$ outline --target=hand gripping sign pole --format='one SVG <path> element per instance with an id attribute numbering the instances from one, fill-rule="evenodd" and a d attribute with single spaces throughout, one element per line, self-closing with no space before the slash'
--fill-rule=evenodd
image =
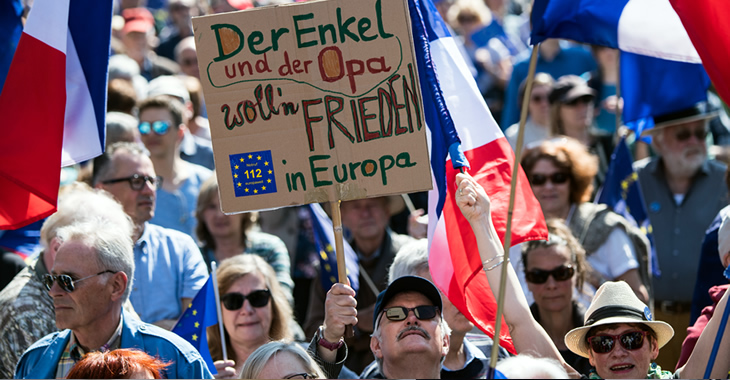
<path id="1" fill-rule="evenodd" d="M 335 241 L 335 247 L 338 271 L 338 282 L 344 284 L 349 284 L 347 273 L 344 250 L 343 233 L 340 206 L 340 200 L 330 202 L 330 207 L 332 211 L 332 218 Z M 354 336 L 354 331 L 351 325 L 346 325 L 345 337 L 350 337 Z"/>

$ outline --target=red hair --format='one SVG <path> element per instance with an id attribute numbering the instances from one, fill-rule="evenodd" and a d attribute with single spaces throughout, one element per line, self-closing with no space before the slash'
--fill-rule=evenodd
<path id="1" fill-rule="evenodd" d="M 103 352 L 91 352 L 86 354 L 83 359 L 76 363 L 67 376 L 66 379 L 100 379 L 131 378 L 136 372 L 147 371 L 151 374 L 154 379 L 162 379 L 161 371 L 170 365 L 170 363 L 166 363 L 157 358 L 153 357 L 142 351 L 134 349 L 118 349 L 113 351 Z"/>

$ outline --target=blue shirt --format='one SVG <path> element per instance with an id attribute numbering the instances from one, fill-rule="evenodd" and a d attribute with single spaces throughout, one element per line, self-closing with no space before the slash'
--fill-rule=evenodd
<path id="1" fill-rule="evenodd" d="M 190 176 L 173 192 L 169 192 L 159 187 L 156 192 L 156 204 L 154 217 L 149 222 L 163 227 L 172 229 L 183 232 L 194 238 L 197 221 L 195 214 L 199 192 L 203 182 L 210 177 L 212 171 L 199 165 L 185 163 L 189 166 L 185 169 L 190 171 Z M 163 178 L 164 181 L 169 179 Z"/>
<path id="2" fill-rule="evenodd" d="M 208 272 L 202 256 L 197 246 L 190 236 L 174 230 L 164 228 L 146 222 L 143 234 L 134 246 L 135 270 L 133 286 L 130 296 L 130 301 L 143 322 L 152 323 L 165 319 L 175 319 L 179 317 L 182 311 L 181 306 L 181 298 L 193 298 L 208 279 Z"/>
<path id="3" fill-rule="evenodd" d="M 155 326 L 138 321 L 130 317 L 126 312 L 122 312 L 122 327 L 120 348 L 133 348 L 141 350 L 171 365 L 162 371 L 163 378 L 178 379 L 212 379 L 213 377 L 198 351 L 189 343 L 175 334 Z M 67 329 L 62 331 L 52 333 L 44 337 L 32 345 L 22 356 L 15 370 L 14 378 L 55 379 L 56 369 L 61 356 L 71 337 L 71 330 Z"/>
<path id="4" fill-rule="evenodd" d="M 581 75 L 596 68 L 596 63 L 589 51 L 581 47 L 571 47 L 561 49 L 552 61 L 546 61 L 539 53 L 536 69 L 536 73 L 543 72 L 550 74 L 556 80 L 561 76 L 570 74 L 577 75 Z M 520 86 L 527 76 L 529 65 L 529 54 L 524 59 L 518 62 L 514 65 L 513 72 L 507 87 L 500 126 L 503 130 L 515 123 L 519 121 L 518 95 Z"/>

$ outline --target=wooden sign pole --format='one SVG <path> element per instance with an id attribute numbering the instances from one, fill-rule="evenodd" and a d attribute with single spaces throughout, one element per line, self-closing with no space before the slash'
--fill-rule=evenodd
<path id="1" fill-rule="evenodd" d="M 340 200 L 330 202 L 330 208 L 332 212 L 332 218 L 335 241 L 335 248 L 338 271 L 338 282 L 340 283 L 349 285 L 347 277 L 347 273 L 344 250 L 342 222 L 340 208 Z M 347 325 L 345 332 L 345 337 L 351 337 L 355 335 L 351 325 Z"/>

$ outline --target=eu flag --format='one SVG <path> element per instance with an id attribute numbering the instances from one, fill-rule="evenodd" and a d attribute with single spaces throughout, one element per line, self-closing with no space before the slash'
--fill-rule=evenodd
<path id="1" fill-rule="evenodd" d="M 625 135 L 618 143 L 612 155 L 605 182 L 597 197 L 597 203 L 605 204 L 615 212 L 623 216 L 628 220 L 638 226 L 647 237 L 651 245 L 650 260 L 651 274 L 658 277 L 660 273 L 654 249 L 653 237 L 650 222 L 638 181 L 638 175 L 633 169 L 633 159 L 626 143 Z"/>
<path id="2" fill-rule="evenodd" d="M 330 289 L 332 285 L 338 281 L 338 270 L 335 249 L 335 240 L 333 226 L 332 222 L 319 204 L 315 203 L 307 206 L 310 213 L 314 235 L 315 242 L 320 258 L 320 278 L 323 289 L 326 291 Z M 346 240 L 343 243 L 348 278 L 352 289 L 357 293 L 359 288 L 359 272 L 358 257 Z"/>
<path id="3" fill-rule="evenodd" d="M 209 350 L 207 339 L 206 328 L 218 323 L 215 296 L 214 279 L 212 274 L 205 284 L 200 290 L 188 307 L 184 314 L 180 318 L 172 331 L 191 343 L 199 352 L 213 375 L 217 373 Z"/>

